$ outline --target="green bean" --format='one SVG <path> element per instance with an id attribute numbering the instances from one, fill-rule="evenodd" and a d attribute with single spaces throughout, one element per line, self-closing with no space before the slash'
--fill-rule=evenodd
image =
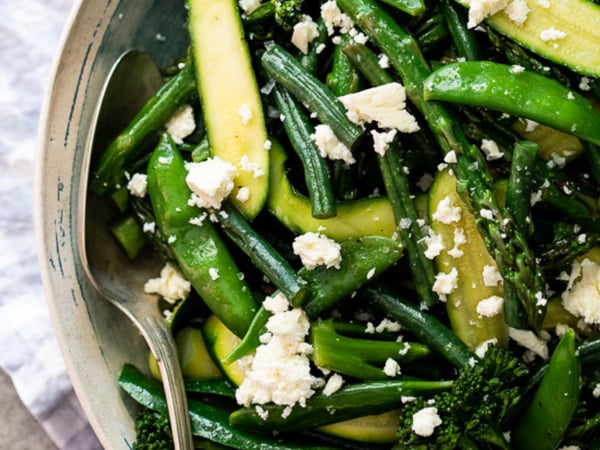
<path id="1" fill-rule="evenodd" d="M 457 5 L 451 0 L 441 0 L 440 3 L 441 10 L 459 57 L 463 57 L 467 60 L 477 60 L 481 59 L 481 50 L 477 39 L 473 30 L 467 27 L 467 20 L 465 12 L 461 7 Z"/>
<path id="2" fill-rule="evenodd" d="M 314 112 L 322 123 L 329 125 L 340 142 L 350 149 L 356 148 L 364 134 L 364 129 L 350 121 L 346 115 L 346 109 L 333 93 L 319 80 L 304 69 L 301 64 L 279 45 L 273 44 L 263 54 L 261 58 L 262 66 L 268 74 L 291 93 L 299 101 L 307 106 L 311 112 Z"/>
<path id="3" fill-rule="evenodd" d="M 537 155 L 538 147 L 536 143 L 528 141 L 523 141 L 516 144 L 513 152 L 510 175 L 506 195 L 506 207 L 512 214 L 515 220 L 516 225 L 523 234 L 527 234 L 529 226 L 530 216 L 531 195 L 533 186 L 533 171 Z"/>
<path id="4" fill-rule="evenodd" d="M 319 150 L 311 139 L 314 129 L 298 103 L 294 99 L 285 89 L 277 85 L 274 89 L 274 95 L 278 109 L 284 118 L 283 125 L 292 146 L 302 163 L 304 175 L 312 210 L 312 216 L 316 218 L 327 218 L 336 216 L 336 206 L 327 164 L 324 158 L 319 154 Z"/>
<path id="5" fill-rule="evenodd" d="M 109 227 L 112 235 L 115 237 L 131 261 L 137 258 L 145 247 L 147 242 L 142 228 L 137 220 L 131 213 L 120 218 Z"/>
<path id="6" fill-rule="evenodd" d="M 153 134 L 159 130 L 178 108 L 196 94 L 196 84 L 192 64 L 186 63 L 184 67 L 173 77 L 167 81 L 145 105 L 129 124 L 110 144 L 97 161 L 90 181 L 90 189 L 98 195 L 102 195 L 110 191 L 122 181 L 125 171 L 126 165 L 139 156 L 139 151 L 143 148 L 142 144 Z"/>

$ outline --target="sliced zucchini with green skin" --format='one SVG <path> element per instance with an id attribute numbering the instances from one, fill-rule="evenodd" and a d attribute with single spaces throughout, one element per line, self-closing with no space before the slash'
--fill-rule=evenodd
<path id="1" fill-rule="evenodd" d="M 388 444 L 396 442 L 397 438 L 396 434 L 398 426 L 398 422 L 400 413 L 399 410 L 392 410 L 380 414 L 364 416 L 323 426 L 317 430 L 324 433 L 343 438 L 361 442 Z"/>
<path id="2" fill-rule="evenodd" d="M 214 361 L 226 377 L 237 386 L 241 384 L 245 375 L 244 370 L 236 360 L 230 364 L 226 364 L 222 361 L 239 343 L 241 339 L 234 334 L 215 316 L 211 315 L 204 324 L 203 331 L 204 337 L 208 351 L 212 356 Z"/>
<path id="3" fill-rule="evenodd" d="M 254 218 L 264 205 L 268 191 L 269 160 L 267 147 L 268 139 L 260 95 L 243 30 L 237 2 L 233 0 L 188 0 L 189 17 L 188 21 L 200 98 L 212 153 L 237 167 L 238 173 L 235 179 L 235 187 L 230 197 L 247 218 Z M 241 187 L 249 189 L 249 198 L 245 200 L 236 198 Z"/>
<path id="4" fill-rule="evenodd" d="M 512 20 L 504 10 L 486 19 L 486 23 L 499 32 L 503 34 L 539 55 L 559 64 L 566 66 L 579 73 L 594 76 L 600 76 L 600 54 L 597 50 L 600 39 L 600 6 L 591 1 L 581 0 L 562 0 L 548 2 L 546 7 L 541 2 L 533 1 L 526 3 L 529 10 L 525 22 L 520 26 Z M 547 39 L 546 33 L 550 34 L 552 29 L 564 33 L 559 39 Z M 456 0 L 461 4 L 468 7 L 472 0 Z"/>
<path id="5" fill-rule="evenodd" d="M 287 157 L 281 146 L 274 141 L 270 152 L 271 162 L 270 187 L 268 201 L 268 209 L 288 228 L 297 233 L 319 232 L 339 242 L 345 240 L 367 235 L 391 237 L 397 230 L 390 202 L 386 197 L 367 198 L 340 203 L 337 207 L 337 215 L 331 218 L 319 219 L 312 217 L 310 200 L 296 191 L 286 177 L 284 164 Z"/>
<path id="6" fill-rule="evenodd" d="M 485 286 L 483 274 L 485 265 L 498 269 L 495 262 L 489 254 L 484 242 L 477 230 L 475 219 L 468 206 L 463 202 L 456 189 L 456 178 L 447 170 L 437 174 L 430 191 L 429 204 L 430 218 L 434 215 L 440 203 L 446 200 L 453 207 L 460 207 L 460 220 L 447 223 L 431 218 L 430 223 L 434 232 L 442 237 L 444 248 L 435 259 L 436 266 L 440 272 L 449 273 L 455 268 L 457 272 L 457 287 L 452 293 L 447 294 L 446 305 L 452 329 L 457 336 L 473 350 L 485 342 L 493 339 L 497 340 L 497 345 L 506 346 L 508 339 L 508 329 L 504 319 L 503 311 L 491 317 L 482 316 L 476 311 L 480 301 L 495 296 L 503 297 L 502 285 Z M 451 252 L 455 247 L 455 230 L 463 230 L 466 242 L 455 248 L 463 254 Z"/>

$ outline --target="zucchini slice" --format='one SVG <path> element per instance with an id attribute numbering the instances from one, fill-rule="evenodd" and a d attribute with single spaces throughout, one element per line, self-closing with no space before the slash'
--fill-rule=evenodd
<path id="1" fill-rule="evenodd" d="M 233 0 L 188 0 L 189 24 L 198 88 L 212 154 L 219 157 L 237 167 L 238 174 L 235 180 L 235 188 L 230 197 L 247 218 L 254 218 L 262 208 L 266 200 L 268 188 L 268 140 L 260 94 L 243 30 L 237 2 Z M 247 188 L 250 196 L 246 199 L 238 195 L 240 188 Z"/>
<path id="2" fill-rule="evenodd" d="M 486 23 L 499 32 L 503 34 L 539 55 L 549 60 L 568 67 L 576 72 L 586 75 L 595 76 L 600 76 L 600 53 L 597 46 L 600 41 L 600 6 L 591 1 L 581 0 L 562 0 L 558 1 L 548 1 L 545 5 L 538 1 L 526 2 L 529 9 L 525 22 L 520 25 L 511 20 L 507 13 L 503 10 L 486 19 Z M 475 0 L 456 0 L 462 5 L 468 7 Z"/>

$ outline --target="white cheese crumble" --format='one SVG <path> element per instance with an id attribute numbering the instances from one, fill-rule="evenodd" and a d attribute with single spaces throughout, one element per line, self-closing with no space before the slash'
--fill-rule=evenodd
<path id="1" fill-rule="evenodd" d="M 450 196 L 447 196 L 439 202 L 434 213 L 433 212 L 432 218 L 435 220 L 445 224 L 450 224 L 454 222 L 458 222 L 461 218 L 461 206 L 452 206 L 452 200 Z"/>
<path id="2" fill-rule="evenodd" d="M 488 161 L 496 160 L 502 158 L 504 155 L 502 151 L 499 148 L 496 142 L 492 140 L 488 139 L 482 139 L 481 147 L 480 147 L 484 154 L 485 154 Z"/>
<path id="3" fill-rule="evenodd" d="M 292 44 L 304 54 L 308 54 L 309 45 L 319 34 L 317 24 L 313 21 L 311 17 L 307 15 L 303 15 L 301 20 L 294 25 L 291 40 Z"/>
<path id="4" fill-rule="evenodd" d="M 246 370 L 244 379 L 236 391 L 236 400 L 239 404 L 247 407 L 253 404 L 260 405 L 273 402 L 278 405 L 290 406 L 284 410 L 284 418 L 291 413 L 291 408 L 295 405 L 305 406 L 306 400 L 314 394 L 316 386 L 321 385 L 323 380 L 311 374 L 311 368 L 309 356 L 312 352 L 312 346 L 304 341 L 309 331 L 310 323 L 304 311 L 298 308 L 294 308 L 278 312 L 270 317 L 266 325 L 268 339 L 258 347 Z"/>
<path id="5" fill-rule="evenodd" d="M 508 0 L 471 0 L 467 2 L 469 6 L 468 17 L 468 22 L 467 24 L 468 28 L 474 28 L 488 17 L 504 9 L 508 4 Z"/>
<path id="6" fill-rule="evenodd" d="M 453 248 L 448 251 L 448 254 L 454 258 L 459 258 L 464 255 L 464 251 L 460 249 L 460 246 L 467 243 L 466 235 L 463 228 L 454 228 L 454 234 L 453 238 L 454 240 L 454 244 Z"/>
<path id="7" fill-rule="evenodd" d="M 376 153 L 380 154 L 382 157 L 386 153 L 390 143 L 392 142 L 395 137 L 397 133 L 397 129 L 393 129 L 386 132 L 380 132 L 376 130 L 371 130 L 371 134 L 373 139 L 373 147 Z"/>
<path id="8" fill-rule="evenodd" d="M 508 4 L 504 10 L 508 16 L 511 21 L 520 26 L 524 24 L 527 19 L 530 10 L 525 1 L 523 0 L 514 0 Z"/>
<path id="9" fill-rule="evenodd" d="M 354 27 L 354 23 L 349 16 L 341 11 L 335 0 L 329 0 L 321 5 L 320 12 L 328 33 L 330 36 L 334 34 L 336 28 L 340 28 L 340 32 L 344 34 L 348 32 Z"/>
<path id="10" fill-rule="evenodd" d="M 437 293 L 441 301 L 446 301 L 446 295 L 451 294 L 457 288 L 458 284 L 458 274 L 457 270 L 454 266 L 449 273 L 440 272 L 435 275 L 435 280 L 432 289 L 435 293 Z"/>
<path id="11" fill-rule="evenodd" d="M 238 108 L 237 112 L 241 119 L 243 125 L 247 125 L 251 120 L 253 116 L 252 111 L 249 105 L 245 103 Z"/>
<path id="12" fill-rule="evenodd" d="M 325 396 L 329 396 L 341 389 L 344 383 L 344 380 L 341 375 L 337 373 L 333 373 L 327 380 L 322 392 Z"/>
<path id="13" fill-rule="evenodd" d="M 147 192 L 147 175 L 140 173 L 135 173 L 128 182 L 127 187 L 131 195 L 139 197 L 144 197 Z"/>
<path id="14" fill-rule="evenodd" d="M 549 352 L 547 343 L 532 331 L 528 330 L 520 329 L 509 327 L 509 337 L 521 346 L 539 356 L 545 360 L 549 358 Z"/>
<path id="15" fill-rule="evenodd" d="M 401 132 L 406 133 L 411 133 L 419 130 L 419 126 L 414 116 L 405 109 L 406 105 L 406 95 L 404 87 L 400 83 L 392 82 L 343 96 L 338 98 L 346 108 L 348 118 L 355 123 L 361 125 L 368 123 L 375 122 L 380 128 L 389 129 L 396 129 Z"/>
<path id="16" fill-rule="evenodd" d="M 235 197 L 237 201 L 243 203 L 249 200 L 250 194 L 250 189 L 244 186 L 239 188 L 237 193 Z"/>
<path id="17" fill-rule="evenodd" d="M 144 288 L 145 293 L 152 294 L 156 294 L 160 296 L 170 303 L 174 303 L 178 301 L 187 298 L 191 290 L 191 284 L 174 265 L 168 263 L 161 269 L 160 276 L 161 277 L 150 279 L 145 283 Z"/>
<path id="18" fill-rule="evenodd" d="M 600 398 L 600 383 L 597 383 L 594 387 L 592 394 L 595 398 Z"/>
<path id="19" fill-rule="evenodd" d="M 210 268 L 209 269 L 209 274 L 210 278 L 214 281 L 220 278 L 219 272 L 217 268 L 212 267 Z"/>
<path id="20" fill-rule="evenodd" d="M 342 160 L 348 164 L 353 164 L 355 160 L 350 150 L 342 143 L 338 139 L 329 125 L 324 124 L 320 124 L 315 127 L 314 133 L 310 137 L 312 141 L 316 144 L 322 157 L 334 160 Z"/>
<path id="21" fill-rule="evenodd" d="M 433 259 L 441 253 L 445 249 L 445 245 L 443 240 L 443 236 L 434 232 L 431 228 L 428 228 L 427 233 L 423 238 L 425 243 L 426 247 L 424 254 L 428 259 Z"/>
<path id="22" fill-rule="evenodd" d="M 487 352 L 490 346 L 496 346 L 498 342 L 497 338 L 492 338 L 490 339 L 485 341 L 480 344 L 475 350 L 476 355 L 480 358 L 483 358 Z"/>
<path id="23" fill-rule="evenodd" d="M 143 225 L 142 230 L 143 228 L 143 232 L 154 233 L 156 230 L 156 223 L 154 222 L 145 222 Z"/>
<path id="24" fill-rule="evenodd" d="M 341 249 L 340 244 L 324 235 L 313 232 L 308 232 L 296 237 L 293 243 L 293 253 L 299 256 L 304 267 L 311 270 L 320 265 L 324 265 L 327 268 L 339 268 L 342 260 Z"/>
<path id="25" fill-rule="evenodd" d="M 566 37 L 566 33 L 553 27 L 540 31 L 540 39 L 545 42 L 563 39 Z"/>
<path id="26" fill-rule="evenodd" d="M 418 411 L 413 415 L 412 420 L 413 420 L 412 427 L 413 432 L 418 435 L 424 437 L 428 437 L 432 435 L 436 427 L 442 424 L 442 421 L 435 406 L 429 406 L 431 407 L 426 407 Z"/>
<path id="27" fill-rule="evenodd" d="M 503 282 L 503 278 L 498 269 L 497 265 L 485 265 L 482 272 L 483 280 L 485 286 L 492 287 L 496 286 Z"/>
<path id="28" fill-rule="evenodd" d="M 401 368 L 397 361 L 391 358 L 387 358 L 385 362 L 383 370 L 384 374 L 388 376 L 389 377 L 393 377 L 397 376 L 401 374 Z"/>
<path id="29" fill-rule="evenodd" d="M 239 170 L 247 172 L 252 172 L 254 178 L 258 178 L 264 176 L 265 174 L 264 170 L 260 164 L 256 162 L 252 162 L 249 158 L 247 154 L 243 154 L 241 158 L 239 164 Z"/>
<path id="30" fill-rule="evenodd" d="M 239 0 L 238 5 L 239 3 L 239 7 L 247 14 L 250 14 L 260 6 L 261 0 Z"/>
<path id="31" fill-rule="evenodd" d="M 503 311 L 504 301 L 503 297 L 495 295 L 490 297 L 479 301 L 476 307 L 476 310 L 479 316 L 486 317 L 493 317 L 498 315 Z"/>
<path id="32" fill-rule="evenodd" d="M 578 317 L 582 318 L 587 324 L 600 324 L 600 265 L 586 257 L 581 262 L 577 261 L 573 262 L 569 279 L 566 289 L 561 295 L 562 303 L 566 310 Z"/>
<path id="33" fill-rule="evenodd" d="M 192 106 L 188 104 L 185 104 L 176 110 L 166 124 L 166 130 L 170 135 L 175 143 L 181 144 L 185 138 L 192 134 L 196 128 L 196 124 L 194 116 L 194 112 Z"/>
<path id="34" fill-rule="evenodd" d="M 236 175 L 236 171 L 235 167 L 217 156 L 197 163 L 192 162 L 185 165 L 188 172 L 186 178 L 186 182 L 192 193 L 190 200 L 190 204 L 203 208 L 220 208 L 223 200 L 230 194 L 234 187 L 234 179 Z"/>

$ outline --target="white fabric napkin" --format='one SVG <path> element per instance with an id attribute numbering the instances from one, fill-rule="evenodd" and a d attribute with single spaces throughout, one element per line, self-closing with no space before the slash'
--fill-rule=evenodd
<path id="1" fill-rule="evenodd" d="M 92 450 L 101 448 L 82 411 L 71 386 L 53 331 L 39 273 L 33 225 L 33 190 L 34 164 L 40 107 L 48 85 L 50 72 L 68 16 L 75 0 L 0 0 L 0 68 L 0 175 L 0 350 L 0 366 L 11 378 L 22 401 L 42 425 L 60 450 Z"/>

